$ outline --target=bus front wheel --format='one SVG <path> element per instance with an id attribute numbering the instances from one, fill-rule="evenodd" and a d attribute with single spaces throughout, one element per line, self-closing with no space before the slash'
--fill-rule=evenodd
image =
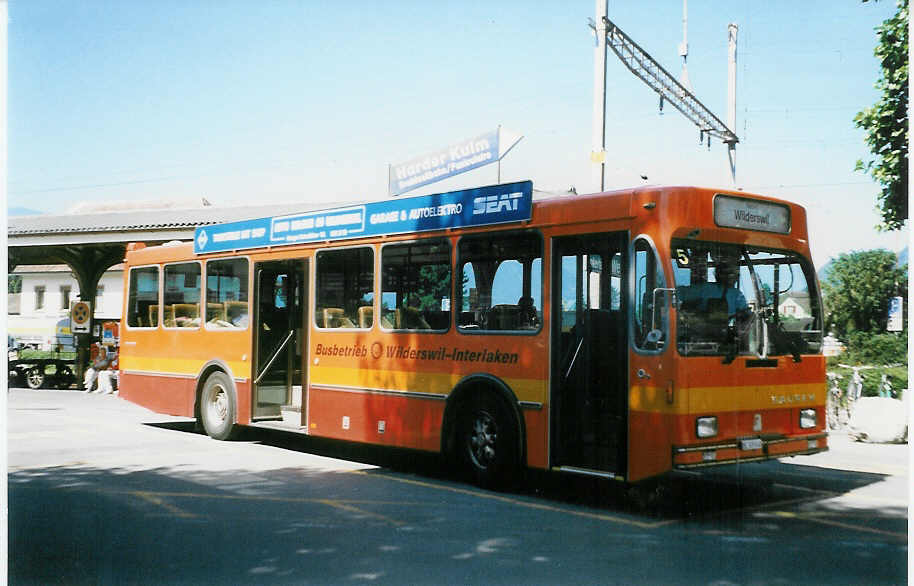
<path id="1" fill-rule="evenodd" d="M 232 382 L 226 374 L 221 372 L 216 372 L 208 377 L 201 392 L 199 409 L 200 417 L 205 432 L 211 437 L 218 440 L 226 440 L 232 438 L 236 430 L 235 419 L 236 407 Z"/>
<path id="2" fill-rule="evenodd" d="M 506 489 L 515 480 L 520 467 L 518 427 L 507 407 L 491 393 L 479 393 L 461 408 L 458 424 L 458 436 L 457 447 L 463 466 L 477 484 L 485 488 Z"/>

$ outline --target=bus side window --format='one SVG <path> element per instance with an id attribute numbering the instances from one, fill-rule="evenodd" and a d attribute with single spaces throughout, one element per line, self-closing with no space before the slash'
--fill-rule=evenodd
<path id="1" fill-rule="evenodd" d="M 542 320 L 542 238 L 538 233 L 492 233 L 461 238 L 458 248 L 459 253 L 458 270 L 462 282 L 457 286 L 458 300 L 458 328 L 462 331 L 486 330 L 491 331 L 522 331 L 530 334 L 539 331 Z"/>
<path id="2" fill-rule="evenodd" d="M 374 291 L 374 251 L 370 246 L 344 249 L 321 251 L 317 252 L 316 273 L 315 317 L 318 327 L 342 329 L 370 328 L 373 324 L 373 311 L 362 310 L 363 307 L 373 307 Z"/>
<path id="3" fill-rule="evenodd" d="M 157 266 L 130 268 L 128 291 L 127 325 L 133 327 L 157 327 L 158 323 L 159 270 Z"/>
<path id="4" fill-rule="evenodd" d="M 206 328 L 220 330 L 243 329 L 247 328 L 249 320 L 248 297 L 248 260 L 243 258 L 208 261 L 206 267 Z"/>
<path id="5" fill-rule="evenodd" d="M 640 237 L 635 243 L 633 250 L 634 279 L 635 293 L 632 306 L 634 313 L 634 340 L 636 347 L 642 350 L 655 351 L 660 350 L 664 347 L 668 328 L 668 294 L 658 292 L 655 297 L 654 290 L 665 287 L 665 281 L 661 264 L 650 242 Z M 654 308 L 655 300 L 658 306 Z"/>
<path id="6" fill-rule="evenodd" d="M 198 328 L 201 322 L 200 311 L 201 283 L 201 273 L 200 262 L 170 264 L 164 267 L 164 275 L 163 324 L 166 328 L 170 327 L 183 328 Z"/>
<path id="7" fill-rule="evenodd" d="M 450 245 L 444 238 L 410 243 L 383 246 L 381 254 L 381 326 L 386 329 L 429 331 L 443 331 L 448 329 L 450 323 L 451 285 Z"/>

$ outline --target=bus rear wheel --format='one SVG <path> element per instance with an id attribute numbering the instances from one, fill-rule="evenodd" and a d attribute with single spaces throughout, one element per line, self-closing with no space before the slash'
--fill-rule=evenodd
<path id="1" fill-rule="evenodd" d="M 207 378 L 200 396 L 199 412 L 205 432 L 211 437 L 218 440 L 224 440 L 231 439 L 235 434 L 236 430 L 235 419 L 236 407 L 232 382 L 226 374 L 221 372 L 215 372 Z"/>
<path id="2" fill-rule="evenodd" d="M 520 468 L 519 437 L 518 425 L 507 407 L 497 398 L 490 393 L 479 393 L 462 407 L 459 416 L 457 446 L 459 459 L 473 481 L 484 488 L 499 489 L 508 489 L 515 480 Z"/>

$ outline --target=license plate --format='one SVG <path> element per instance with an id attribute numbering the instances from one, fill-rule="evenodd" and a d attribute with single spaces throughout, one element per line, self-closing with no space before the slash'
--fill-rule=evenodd
<path id="1" fill-rule="evenodd" d="M 755 438 L 753 439 L 744 439 L 740 441 L 741 450 L 746 451 L 758 450 L 762 449 L 763 445 L 761 438 Z"/>

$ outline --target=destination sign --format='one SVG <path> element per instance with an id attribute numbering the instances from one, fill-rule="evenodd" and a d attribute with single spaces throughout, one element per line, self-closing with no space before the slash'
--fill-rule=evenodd
<path id="1" fill-rule="evenodd" d="M 729 196 L 718 194 L 714 200 L 714 216 L 715 222 L 718 226 L 788 234 L 791 228 L 790 209 L 786 205 L 770 202 Z"/>
<path id="2" fill-rule="evenodd" d="M 239 221 L 210 226 L 196 227 L 193 250 L 198 254 L 312 242 L 349 239 L 390 234 L 430 231 L 457 227 L 491 225 L 529 220 L 532 212 L 532 181 L 523 181 L 438 194 L 373 202 L 339 208 Z"/>

